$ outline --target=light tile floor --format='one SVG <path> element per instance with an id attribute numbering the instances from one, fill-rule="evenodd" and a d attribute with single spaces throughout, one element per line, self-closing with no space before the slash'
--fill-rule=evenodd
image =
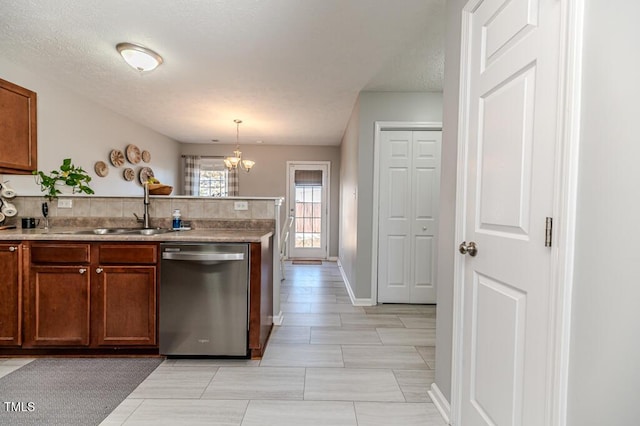
<path id="1" fill-rule="evenodd" d="M 284 315 L 283 326 L 275 327 L 263 360 L 166 360 L 115 409 L 102 425 L 168 425 L 289 426 L 446 426 L 426 393 L 434 379 L 435 341 L 435 305 L 381 305 L 373 307 L 352 307 L 336 263 L 325 261 L 323 265 L 286 265 L 286 279 L 281 286 L 281 305 Z M 8 360 L 0 363 L 0 376 L 24 364 L 28 360 Z"/>

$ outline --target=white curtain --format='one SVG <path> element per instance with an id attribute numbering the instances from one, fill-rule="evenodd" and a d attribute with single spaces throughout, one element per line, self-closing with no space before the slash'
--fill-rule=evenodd
<path id="1" fill-rule="evenodd" d="M 199 195 L 200 177 L 200 172 L 201 156 L 196 156 L 184 155 L 184 169 L 185 173 L 184 180 L 184 195 Z"/>

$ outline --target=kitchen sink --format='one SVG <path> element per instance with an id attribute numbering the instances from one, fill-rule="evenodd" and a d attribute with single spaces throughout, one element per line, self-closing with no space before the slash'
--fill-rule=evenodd
<path id="1" fill-rule="evenodd" d="M 143 235 L 152 235 L 161 234 L 169 232 L 175 232 L 175 231 L 171 229 L 157 228 L 152 228 L 150 229 L 139 229 L 138 228 L 137 233 Z"/>
<path id="2" fill-rule="evenodd" d="M 92 233 L 98 235 L 120 234 L 127 233 L 134 233 L 140 229 L 133 228 L 95 228 L 95 229 L 83 231 L 78 232 L 84 232 L 88 234 Z"/>
<path id="3" fill-rule="evenodd" d="M 150 228 L 146 229 L 140 228 L 96 228 L 92 229 L 88 229 L 67 231 L 56 232 L 59 234 L 88 235 L 114 235 L 131 234 L 146 235 L 148 236 L 162 234 L 169 232 L 175 232 L 171 229 L 157 228 Z"/>

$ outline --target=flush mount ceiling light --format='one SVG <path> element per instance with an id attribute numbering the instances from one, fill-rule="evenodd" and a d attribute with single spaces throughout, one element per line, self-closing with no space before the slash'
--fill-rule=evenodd
<path id="1" fill-rule="evenodd" d="M 157 53 L 152 50 L 136 44 L 125 42 L 116 45 L 116 48 L 128 64 L 135 69 L 141 72 L 151 71 L 161 64 L 163 63 L 163 58 Z"/>
<path id="2" fill-rule="evenodd" d="M 243 160 L 242 155 L 239 144 L 239 126 L 242 122 L 242 120 L 237 119 L 233 121 L 236 123 L 237 130 L 236 141 L 236 149 L 234 152 L 233 156 L 226 157 L 224 160 L 225 165 L 229 170 L 241 168 L 248 173 L 255 164 L 255 162 L 251 160 Z"/>

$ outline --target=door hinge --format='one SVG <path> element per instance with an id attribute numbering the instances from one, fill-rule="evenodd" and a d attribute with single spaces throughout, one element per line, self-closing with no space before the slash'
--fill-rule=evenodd
<path id="1" fill-rule="evenodd" d="M 545 224 L 545 247 L 551 247 L 552 245 L 552 233 L 553 219 L 550 217 L 546 217 Z"/>

